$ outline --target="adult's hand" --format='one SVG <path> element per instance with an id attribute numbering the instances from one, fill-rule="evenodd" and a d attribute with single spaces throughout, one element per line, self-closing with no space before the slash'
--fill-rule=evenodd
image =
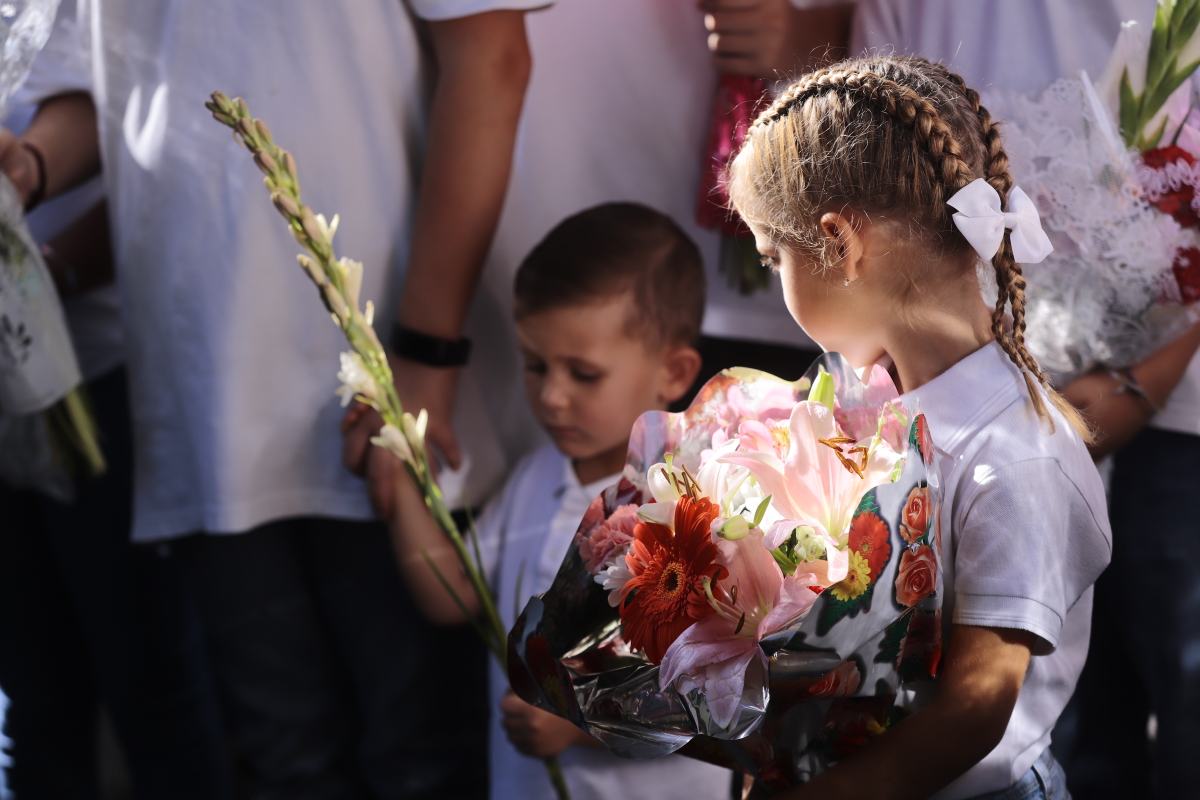
<path id="1" fill-rule="evenodd" d="M 39 181 L 39 167 L 35 157 L 29 149 L 22 145 L 18 137 L 8 130 L 0 128 L 0 170 L 8 179 L 16 190 L 23 205 L 27 204 Z"/>
<path id="2" fill-rule="evenodd" d="M 456 469 L 462 462 L 461 451 L 451 425 L 458 370 L 430 367 L 391 356 L 390 361 L 398 393 L 405 410 L 415 415 L 422 409 L 429 413 L 425 441 L 434 472 L 445 466 Z M 409 479 L 400 460 L 389 451 L 371 444 L 371 438 L 379 433 L 384 421 L 374 409 L 355 403 L 347 412 L 342 422 L 343 444 L 343 463 L 350 471 L 365 478 L 373 507 L 381 518 L 391 520 L 396 512 L 396 481 Z"/>
<path id="3" fill-rule="evenodd" d="M 1105 370 L 1098 370 L 1076 379 L 1062 390 L 1065 398 L 1082 411 L 1094 430 L 1095 440 L 1088 450 L 1098 459 L 1124 446 L 1152 419 L 1157 410 L 1163 407 L 1185 374 L 1200 345 L 1200 323 L 1196 323 L 1177 338 L 1128 370 L 1129 375 L 1141 388 L 1146 397 L 1124 389 L 1122 379 Z"/>
<path id="4" fill-rule="evenodd" d="M 721 73 L 772 79 L 790 76 L 810 68 L 826 59 L 841 56 L 847 46 L 853 10 L 852 3 L 812 9 L 798 9 L 788 0 L 700 0 L 699 7 L 704 12 L 709 46 L 718 69 Z"/>

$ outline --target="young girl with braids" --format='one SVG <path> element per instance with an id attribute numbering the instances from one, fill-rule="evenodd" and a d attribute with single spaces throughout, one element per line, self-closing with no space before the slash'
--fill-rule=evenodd
<path id="1" fill-rule="evenodd" d="M 908 402 L 928 416 L 945 491 L 941 518 L 946 648 L 939 680 L 914 697 L 915 712 L 865 748 L 795 792 L 794 797 L 1056 798 L 1066 796 L 1064 776 L 1049 751 L 1050 731 L 1072 691 L 1087 652 L 1093 583 L 1110 558 L 1111 544 L 1103 487 L 1086 448 L 1088 433 L 1076 412 L 1058 396 L 1025 346 L 1025 285 L 1020 264 L 1042 260 L 1050 249 L 1031 200 L 1014 185 L 998 127 L 971 88 L 944 67 L 916 58 L 878 57 L 840 63 L 797 80 L 758 118 L 731 167 L 730 198 L 754 233 L 763 258 L 780 272 L 789 311 L 813 339 L 859 366 L 889 360 Z M 985 306 L 977 274 L 980 259 L 990 263 L 998 289 L 994 309 Z"/>

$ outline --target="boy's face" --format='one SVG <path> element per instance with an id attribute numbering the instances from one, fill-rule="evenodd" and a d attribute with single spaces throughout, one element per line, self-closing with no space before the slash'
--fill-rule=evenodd
<path id="1" fill-rule="evenodd" d="M 522 318 L 516 324 L 525 364 L 524 372 L 527 395 L 535 416 L 563 453 L 575 461 L 607 456 L 623 456 L 632 424 L 643 411 L 665 408 L 688 389 L 698 367 L 698 357 L 691 348 L 647 345 L 639 331 L 628 324 L 635 311 L 633 298 L 628 292 L 588 304 L 549 309 Z"/>

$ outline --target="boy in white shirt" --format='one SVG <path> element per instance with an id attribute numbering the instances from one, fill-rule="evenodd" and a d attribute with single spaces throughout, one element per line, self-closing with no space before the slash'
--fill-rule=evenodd
<path id="1" fill-rule="evenodd" d="M 704 307 L 704 277 L 699 252 L 684 232 L 670 219 L 641 205 L 614 202 L 581 212 L 560 223 L 523 262 L 515 278 L 515 317 L 524 360 L 527 397 L 535 417 L 552 440 L 520 463 L 479 522 L 479 536 L 486 556 L 494 556 L 494 585 L 500 613 L 509 627 L 528 597 L 550 585 L 590 500 L 619 477 L 624 463 L 630 429 L 641 412 L 665 408 L 686 393 L 699 369 L 700 357 L 694 348 Z M 540 757 L 559 756 L 573 798 L 657 797 L 702 800 L 729 797 L 730 773 L 717 767 L 677 757 L 664 761 L 626 761 L 607 752 L 571 723 L 525 703 L 508 691 L 507 677 L 494 665 L 489 686 L 500 713 L 491 724 L 490 764 L 493 799 L 553 797 Z M 429 570 L 422 553 L 434 560 L 469 606 L 475 600 L 444 539 L 406 478 L 399 494 L 401 512 L 392 530 L 401 564 L 425 613 L 439 622 L 461 622 L 462 613 Z"/>

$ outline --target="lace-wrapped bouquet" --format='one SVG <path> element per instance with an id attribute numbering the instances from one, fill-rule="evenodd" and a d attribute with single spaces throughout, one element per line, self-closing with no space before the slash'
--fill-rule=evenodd
<path id="1" fill-rule="evenodd" d="M 1200 183 L 1200 117 L 1193 112 L 1191 78 L 1198 64 L 1200 0 L 1162 1 L 1152 31 L 1126 22 L 1106 72 L 1094 83 L 1086 73 L 1054 83 L 1039 98 L 995 91 L 984 98 L 993 115 L 1005 121 L 1003 133 L 1013 172 L 1039 208 L 1055 250 L 1044 262 L 1027 266 L 1029 348 L 1059 384 L 1098 366 L 1126 367 L 1142 359 L 1200 318 L 1200 201 L 1194 190 Z"/>
<path id="2" fill-rule="evenodd" d="M 712 379 L 685 413 L 648 412 L 634 425 L 624 478 L 593 501 L 549 591 L 529 602 L 508 638 L 511 686 L 527 700 L 572 720 L 617 753 L 650 758 L 679 750 L 752 773 L 766 786 L 785 786 L 814 774 L 892 724 L 904 713 L 897 694 L 906 680 L 931 680 L 940 658 L 940 578 L 936 530 L 939 486 L 927 460 L 933 453 L 924 420 L 902 405 L 886 372 L 875 367 L 864 383 L 838 356 L 825 356 L 800 383 L 788 383 L 754 370 L 729 370 Z"/>

